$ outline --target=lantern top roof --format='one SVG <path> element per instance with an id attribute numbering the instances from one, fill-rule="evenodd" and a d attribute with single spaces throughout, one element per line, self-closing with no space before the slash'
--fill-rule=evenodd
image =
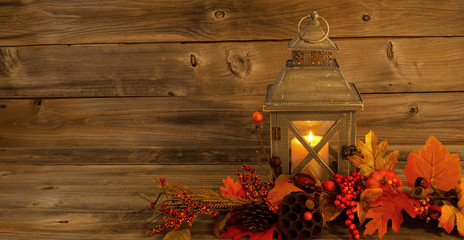
<path id="1" fill-rule="evenodd" d="M 314 11 L 311 15 L 312 19 L 300 34 L 296 38 L 289 42 L 290 49 L 299 51 L 304 50 L 311 50 L 301 56 L 298 54 L 293 54 L 293 59 L 286 62 L 281 72 L 273 84 L 268 86 L 264 108 L 265 111 L 333 111 L 356 110 L 363 108 L 363 102 L 361 97 L 354 84 L 348 84 L 345 80 L 343 75 L 335 59 L 331 59 L 331 54 L 319 53 L 314 51 L 321 51 L 325 52 L 338 51 L 338 48 L 328 37 L 329 28 L 326 34 L 319 25 L 319 19 L 327 22 Z"/>
<path id="2" fill-rule="evenodd" d="M 298 25 L 298 35 L 289 42 L 288 41 L 287 50 L 306 50 L 329 51 L 339 51 L 339 50 L 336 44 L 328 38 L 328 35 L 330 30 L 329 26 L 327 22 L 323 17 L 319 16 L 317 12 L 313 11 L 310 15 L 303 17 L 300 21 Z M 304 29 L 300 33 L 300 26 L 303 20 L 308 17 L 312 18 L 308 23 Z M 319 19 L 323 20 L 327 26 L 327 33 L 322 30 Z"/>

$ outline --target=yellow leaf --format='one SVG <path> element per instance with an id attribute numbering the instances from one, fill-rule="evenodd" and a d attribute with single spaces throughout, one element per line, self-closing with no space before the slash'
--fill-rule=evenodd
<path id="1" fill-rule="evenodd" d="M 455 207 L 447 204 L 448 205 L 443 205 L 442 209 L 441 207 L 442 214 L 440 218 L 439 219 L 440 226 L 445 229 L 446 232 L 449 233 L 452 231 L 455 225 L 456 215 L 459 211 L 460 210 Z"/>
<path id="2" fill-rule="evenodd" d="M 185 229 L 174 231 L 170 231 L 172 232 L 167 233 L 163 239 L 164 240 L 191 240 L 191 235 L 189 230 L 185 228 Z"/>
<path id="3" fill-rule="evenodd" d="M 361 156 L 349 156 L 348 158 L 352 165 L 360 169 L 362 174 L 366 176 L 373 172 L 382 168 L 389 170 L 393 170 L 394 167 L 398 160 L 399 152 L 397 151 L 392 152 L 387 156 L 384 159 L 383 156 L 388 150 L 389 146 L 386 140 L 377 145 L 377 138 L 372 130 L 365 136 L 365 143 L 358 139 L 356 141 L 356 147 L 361 150 Z"/>
<path id="4" fill-rule="evenodd" d="M 292 178 L 292 176 L 290 175 L 280 174 L 275 181 L 275 183 L 273 184 L 277 185 L 283 182 L 284 181 L 293 179 Z"/>
<path id="5" fill-rule="evenodd" d="M 458 183 L 459 185 L 455 188 L 457 193 L 457 196 L 459 200 L 457 204 L 457 205 L 461 210 L 463 213 L 464 215 L 464 176 Z"/>
<path id="6" fill-rule="evenodd" d="M 458 186 L 455 189 L 458 194 L 458 207 L 450 204 L 446 204 L 441 208 L 442 214 L 439 219 L 440 227 L 444 228 L 447 233 L 450 233 L 456 225 L 458 231 L 461 236 L 464 236 L 464 209 L 462 206 L 464 203 L 463 199 L 464 191 L 464 177 L 458 182 Z"/>

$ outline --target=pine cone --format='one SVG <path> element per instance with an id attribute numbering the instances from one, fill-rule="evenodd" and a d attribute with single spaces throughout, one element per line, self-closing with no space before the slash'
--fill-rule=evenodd
<path id="1" fill-rule="evenodd" d="M 245 205 L 243 210 L 241 212 L 240 220 L 247 229 L 253 232 L 261 232 L 267 230 L 273 224 L 277 221 L 277 214 L 273 213 L 268 207 L 265 203 L 260 203 L 256 202 L 248 205 Z"/>

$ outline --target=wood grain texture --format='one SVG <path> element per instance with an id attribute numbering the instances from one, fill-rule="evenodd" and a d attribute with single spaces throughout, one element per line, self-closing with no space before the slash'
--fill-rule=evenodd
<path id="1" fill-rule="evenodd" d="M 0 116 L 0 158 L 3 163 L 52 163 L 75 164 L 98 163 L 139 164 L 156 163 L 160 164 L 231 163 L 251 161 L 257 159 L 256 151 L 259 147 L 256 137 L 257 130 L 250 116 L 257 109 L 262 108 L 263 97 L 221 96 L 210 97 L 96 98 L 26 100 L 22 99 L 0 100 Z M 432 134 L 444 144 L 451 146 L 450 151 L 458 153 L 463 160 L 464 122 L 462 115 L 464 108 L 464 92 L 450 93 L 380 94 L 364 94 L 365 109 L 358 113 L 357 134 L 361 139 L 371 128 L 380 139 L 387 139 L 390 144 L 406 152 L 402 156 L 403 160 L 410 151 L 423 145 Z M 265 146 L 269 146 L 268 116 L 265 115 L 262 138 Z"/>
<path id="2" fill-rule="evenodd" d="M 212 43 L 206 44 L 157 44 L 111 45 L 36 47 L 20 47 L 0 48 L 0 97 L 6 98 L 15 97 L 97 97 L 120 96 L 196 96 L 219 95 L 265 95 L 266 86 L 274 82 L 291 52 L 286 50 L 286 41 L 271 42 L 259 42 Z M 351 39 L 335 40 L 341 51 L 335 56 L 347 81 L 354 82 L 361 93 L 396 92 L 464 91 L 463 55 L 464 37 L 449 38 Z"/>
<path id="3" fill-rule="evenodd" d="M 215 189 L 222 185 L 222 179 L 233 175 L 240 165 L 169 165 L 135 165 L 131 166 L 113 165 L 19 165 L 0 165 L 0 231 L 3 239 L 22 239 L 32 236 L 36 239 L 146 239 L 144 232 L 155 224 L 148 224 L 151 214 L 147 209 L 150 205 L 149 201 L 153 201 L 160 189 L 151 181 L 151 177 L 166 177 L 169 181 L 182 183 L 192 187 L 207 187 Z M 459 239 L 456 234 L 447 235 L 442 229 L 438 229 L 434 224 L 425 225 L 412 219 L 406 219 L 400 230 L 400 234 L 396 234 L 390 229 L 384 239 L 414 239 L 415 234 L 432 239 Z M 212 222 L 203 217 L 192 229 L 193 239 L 215 239 L 212 233 Z M 342 221 L 330 223 L 328 230 L 323 233 L 319 239 L 346 239 L 347 230 Z M 405 180 L 402 170 L 405 164 L 397 164 L 398 172 L 401 178 Z M 376 239 L 375 235 L 367 238 Z"/>
<path id="4" fill-rule="evenodd" d="M 2 2 L 0 10 L 1 21 L 0 28 L 5 30 L 0 33 L 0 46 L 48 44 L 106 43 L 204 41 L 283 39 L 290 39 L 295 36 L 298 21 L 315 9 L 330 22 L 331 37 L 403 36 L 464 36 L 464 18 L 462 14 L 463 6 L 459 0 L 440 1 L 426 0 L 419 4 L 412 0 L 398 2 L 393 0 L 385 1 L 359 1 L 353 0 L 341 2 L 334 0 L 319 2 L 274 0 L 270 1 L 259 0 L 255 1 L 194 1 L 178 0 L 174 2 L 165 0 L 156 1 L 140 0 L 131 1 L 119 0 L 111 1 L 111 5 L 102 0 L 68 1 L 33 1 L 13 0 Z"/>

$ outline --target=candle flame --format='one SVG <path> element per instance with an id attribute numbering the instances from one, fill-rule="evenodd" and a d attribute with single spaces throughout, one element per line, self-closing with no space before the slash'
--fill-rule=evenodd
<path id="1" fill-rule="evenodd" d="M 305 135 L 305 140 L 312 146 L 314 145 L 313 140 L 313 135 L 311 130 L 306 137 Z"/>

